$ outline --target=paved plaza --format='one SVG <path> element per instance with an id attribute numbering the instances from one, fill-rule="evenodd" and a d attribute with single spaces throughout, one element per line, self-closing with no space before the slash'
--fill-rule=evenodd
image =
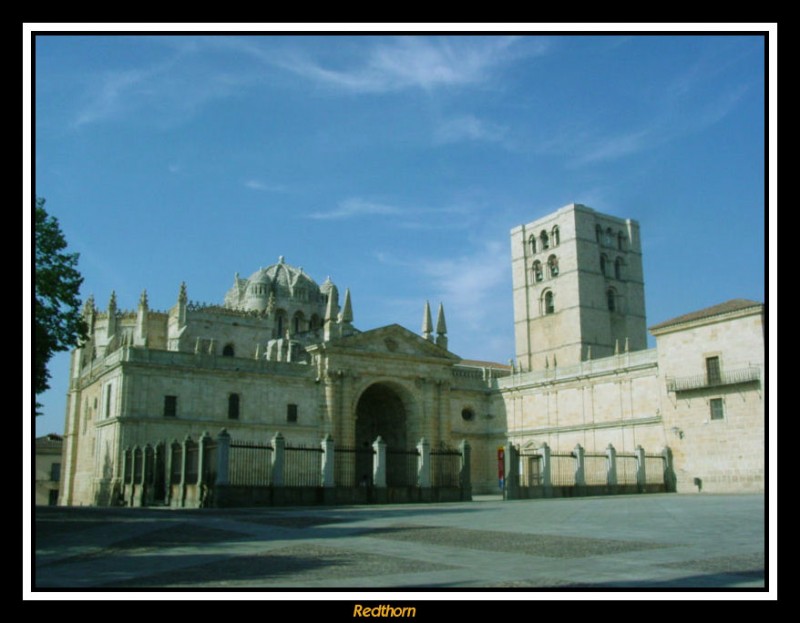
<path id="1" fill-rule="evenodd" d="M 508 501 L 486 495 L 470 503 L 332 507 L 175 510 L 38 507 L 35 512 L 34 589 L 260 588 L 286 591 L 293 588 L 435 590 L 582 589 L 756 589 L 765 587 L 765 512 L 763 496 L 654 494 L 611 497 Z"/>

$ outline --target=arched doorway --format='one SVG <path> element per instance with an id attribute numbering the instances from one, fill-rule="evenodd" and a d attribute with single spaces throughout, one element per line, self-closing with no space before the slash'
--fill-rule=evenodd
<path id="1" fill-rule="evenodd" d="M 388 383 L 374 383 L 361 394 L 356 407 L 355 441 L 358 449 L 368 449 L 379 435 L 387 445 L 387 450 L 408 450 L 407 427 L 407 407 L 398 390 Z M 372 454 L 362 452 L 357 454 L 356 468 L 359 481 L 367 477 L 367 482 L 371 482 L 372 474 Z"/>

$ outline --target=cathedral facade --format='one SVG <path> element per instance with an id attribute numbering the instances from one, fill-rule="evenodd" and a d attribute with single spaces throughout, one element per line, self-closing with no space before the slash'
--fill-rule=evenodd
<path id="1" fill-rule="evenodd" d="M 435 323 L 427 302 L 419 335 L 395 324 L 363 331 L 356 328 L 350 291 L 342 295 L 329 278 L 321 284 L 283 259 L 242 279 L 237 273 L 220 306 L 190 303 L 186 286 L 181 283 L 174 306 L 165 311 L 152 310 L 144 292 L 136 310 L 118 311 L 114 294 L 101 312 L 90 297 L 84 308 L 90 339 L 73 353 L 65 430 L 60 504 L 111 504 L 122 477 L 124 449 L 159 439 L 179 439 L 225 428 L 236 439 L 267 440 L 278 432 L 296 444 L 318 444 L 325 435 L 346 446 L 366 446 L 380 436 L 390 448 L 410 448 L 423 438 L 434 447 L 454 447 L 466 439 L 472 448 L 471 477 L 473 493 L 498 491 L 497 448 L 511 444 L 522 450 L 539 448 L 603 450 L 610 444 L 622 452 L 641 447 L 653 452 L 671 448 L 679 491 L 759 491 L 764 487 L 763 304 L 739 299 L 650 327 L 658 346 L 647 350 L 642 262 L 638 225 L 573 203 L 544 218 L 511 230 L 516 355 L 513 365 L 465 360 L 449 351 L 444 307 L 439 305 Z"/>

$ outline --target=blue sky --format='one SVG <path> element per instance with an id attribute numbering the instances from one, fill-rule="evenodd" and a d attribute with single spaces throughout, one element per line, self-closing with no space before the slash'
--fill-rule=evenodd
<path id="1" fill-rule="evenodd" d="M 133 309 L 146 288 L 151 308 L 164 311 L 174 304 L 182 280 L 192 300 L 220 303 L 236 272 L 246 276 L 282 256 L 321 283 L 329 275 L 341 289 L 350 287 L 356 326 L 363 330 L 395 322 L 419 332 L 425 300 L 445 303 L 451 351 L 464 357 L 507 362 L 513 355 L 509 230 L 574 201 L 641 224 L 648 325 L 733 298 L 765 299 L 765 40 L 757 35 L 396 36 L 162 36 L 41 35 L 35 39 L 35 192 L 59 220 L 71 248 L 80 253 L 84 298 L 92 293 L 103 310 L 113 289 L 121 309 Z M 52 389 L 42 397 L 46 415 L 36 419 L 36 433 L 63 432 L 68 354 L 52 360 Z"/>

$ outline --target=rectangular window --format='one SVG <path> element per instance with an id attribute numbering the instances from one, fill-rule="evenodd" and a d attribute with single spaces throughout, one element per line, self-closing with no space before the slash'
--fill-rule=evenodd
<path id="1" fill-rule="evenodd" d="M 721 379 L 720 362 L 719 357 L 715 356 L 706 358 L 707 385 L 717 385 L 721 383 Z"/>
<path id="2" fill-rule="evenodd" d="M 723 399 L 720 398 L 710 399 L 710 406 L 711 420 L 720 420 L 724 419 Z"/>
<path id="3" fill-rule="evenodd" d="M 238 393 L 230 393 L 228 401 L 228 419 L 239 419 L 240 398 Z"/>
<path id="4" fill-rule="evenodd" d="M 111 399 L 112 387 L 110 384 L 106 386 L 105 414 L 106 418 L 110 417 L 111 411 Z"/>
<path id="5" fill-rule="evenodd" d="M 50 480 L 57 483 L 60 479 L 61 463 L 52 463 L 50 470 Z"/>
<path id="6" fill-rule="evenodd" d="M 294 423 L 298 421 L 298 408 L 296 404 L 287 404 L 287 422 Z"/>
<path id="7" fill-rule="evenodd" d="M 164 398 L 164 417 L 176 417 L 177 413 L 177 396 L 171 395 L 165 395 Z"/>

